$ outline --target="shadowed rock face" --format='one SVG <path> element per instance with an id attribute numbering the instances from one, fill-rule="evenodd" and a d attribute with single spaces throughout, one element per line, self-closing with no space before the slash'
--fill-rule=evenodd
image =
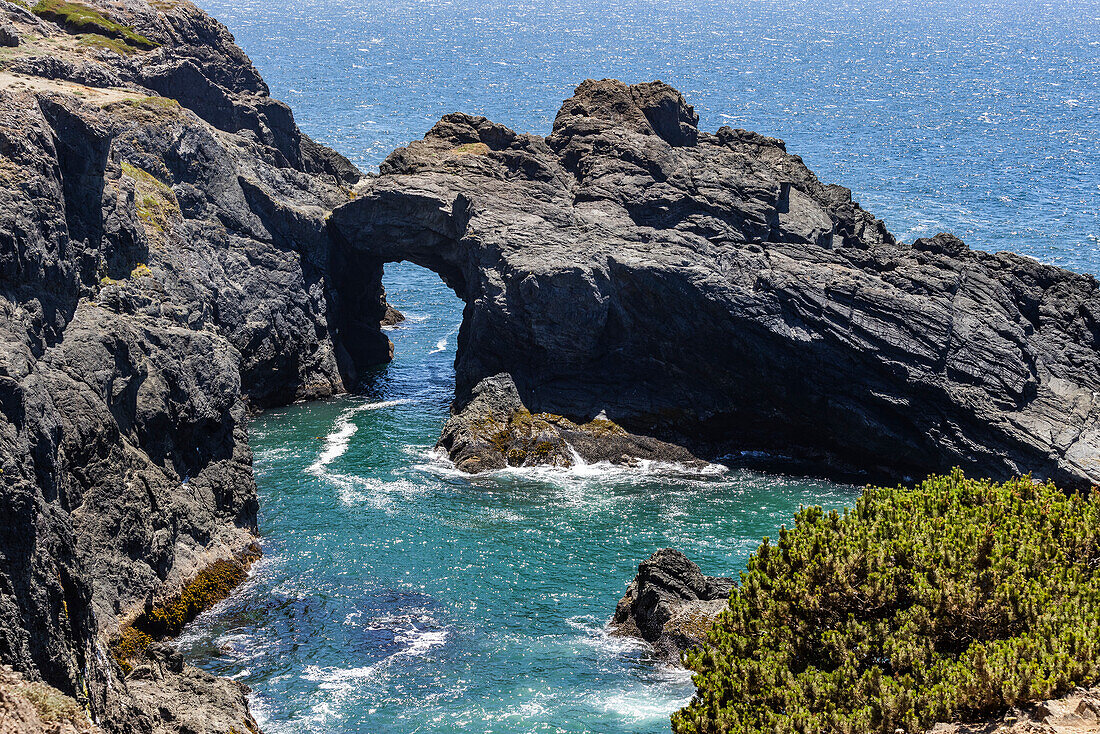
<path id="1" fill-rule="evenodd" d="M 287 107 L 276 101 L 225 28 L 188 2 L 88 2 L 116 22 L 131 26 L 158 46 L 115 53 L 32 14 L 24 7 L 0 0 L 0 23 L 12 29 L 20 43 L 0 59 L 0 661 L 81 701 L 108 732 L 247 732 L 252 725 L 241 686 L 201 674 L 176 659 L 125 678 L 106 648 L 121 624 L 153 603 L 170 598 L 212 562 L 239 558 L 255 541 L 257 502 L 246 431 L 249 405 L 262 407 L 342 391 L 338 352 L 328 327 L 326 211 L 348 199 L 347 185 L 359 178 L 354 166 L 300 134 Z"/>
<path id="2" fill-rule="evenodd" d="M 1072 487 L 1100 482 L 1100 300 L 1096 280 L 1010 254 L 975 253 L 949 234 L 901 245 L 840 186 L 823 185 L 781 141 L 726 127 L 711 135 L 696 129 L 696 115 L 675 90 L 659 82 L 634 86 L 608 80 L 583 82 L 557 115 L 551 136 L 523 135 L 479 117 L 448 114 L 422 139 L 394 152 L 355 200 L 337 209 L 330 220 L 338 259 L 359 266 L 336 285 L 343 342 L 360 344 L 356 367 L 386 361 L 388 343 L 378 338 L 381 264 L 406 259 L 437 271 L 466 303 L 457 356 L 457 408 L 465 408 L 480 380 L 502 373 L 511 375 L 526 410 L 586 421 L 601 413 L 626 429 L 678 442 L 705 456 L 756 451 L 793 458 L 807 471 L 898 478 L 961 466 L 969 472 L 1000 478 L 1027 471 Z"/>
<path id="3" fill-rule="evenodd" d="M 697 565 L 678 550 L 667 548 L 658 551 L 639 565 L 637 575 L 618 604 L 610 626 L 615 634 L 638 637 L 652 644 L 657 652 L 673 662 L 679 662 L 680 654 L 694 647 L 706 644 L 706 631 L 726 606 L 734 583 L 731 578 L 705 576 Z"/>

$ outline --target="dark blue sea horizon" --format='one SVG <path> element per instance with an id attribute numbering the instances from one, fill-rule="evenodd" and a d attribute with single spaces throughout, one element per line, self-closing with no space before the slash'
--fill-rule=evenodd
<path id="1" fill-rule="evenodd" d="M 844 185 L 902 241 L 950 230 L 978 249 L 1014 251 L 1084 272 L 1100 273 L 1100 2 L 941 1 L 801 2 L 754 0 L 746 3 L 564 0 L 552 2 L 402 0 L 355 2 L 332 0 L 206 0 L 202 5 L 230 28 L 278 97 L 292 106 L 302 129 L 370 170 L 395 148 L 421 136 L 446 112 L 481 114 L 521 132 L 547 134 L 561 103 L 584 78 L 618 78 L 630 83 L 660 79 L 678 88 L 699 113 L 701 130 L 731 125 L 782 138 L 825 182 Z"/>

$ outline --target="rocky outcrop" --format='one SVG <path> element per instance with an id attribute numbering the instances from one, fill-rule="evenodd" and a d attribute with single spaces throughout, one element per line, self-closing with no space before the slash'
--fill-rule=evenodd
<path id="1" fill-rule="evenodd" d="M 602 414 L 625 430 L 672 441 L 705 456 L 788 458 L 796 469 L 866 478 L 919 476 L 959 465 L 971 473 L 1001 478 L 1027 471 L 1070 487 L 1100 482 L 1100 294 L 1096 280 L 1017 256 L 976 252 L 949 234 L 902 245 L 841 186 L 823 185 L 781 141 L 741 130 L 698 131 L 696 114 L 676 91 L 660 82 L 633 86 L 608 80 L 584 82 L 560 110 L 550 137 L 521 134 L 480 117 L 447 115 L 422 139 L 394 152 L 354 200 L 337 209 L 330 220 L 343 275 L 334 284 L 342 338 L 358 345 L 350 360 L 356 369 L 387 360 L 389 343 L 378 331 L 382 265 L 404 259 L 435 270 L 466 303 L 456 359 L 458 409 L 466 405 L 480 381 L 505 372 L 512 377 L 523 406 L 533 414 L 562 415 L 581 425 Z"/>
<path id="2" fill-rule="evenodd" d="M 1085 689 L 1079 688 L 1062 698 L 1039 702 L 1013 709 L 996 719 L 975 723 L 939 723 L 929 730 L 928 734 L 986 734 L 990 732 L 1001 734 L 1094 734 L 1100 731 L 1100 688 Z"/>
<path id="3" fill-rule="evenodd" d="M 75 18 L 62 3 L 40 18 L 21 6 L 0 0 L 0 21 L 13 27 L 20 43 L 0 60 L 0 661 L 77 699 L 103 728 L 119 732 L 247 730 L 252 725 L 240 687 L 211 679 L 177 660 L 134 667 L 127 678 L 109 647 L 144 612 L 186 597 L 189 582 L 223 563 L 238 569 L 251 556 L 258 508 L 245 426 L 249 409 L 331 394 L 345 385 L 328 321 L 326 212 L 344 201 L 359 174 L 347 161 L 300 134 L 287 107 L 276 101 L 225 28 L 187 2 L 93 2 Z M 200 607 L 187 596 L 180 608 L 192 616 Z"/>
<path id="4" fill-rule="evenodd" d="M 638 637 L 652 644 L 661 656 L 672 662 L 679 663 L 681 654 L 691 648 L 706 644 L 705 637 L 707 629 L 726 606 L 734 583 L 733 579 L 707 576 L 681 552 L 670 547 L 656 552 L 639 566 L 637 575 L 618 604 L 610 626 L 614 634 Z"/>
<path id="5" fill-rule="evenodd" d="M 158 715 L 153 721 L 153 734 L 188 734 L 192 732 L 235 732 L 246 734 L 259 731 L 257 724 L 249 712 L 247 701 L 248 687 L 236 681 L 218 677 L 185 664 L 180 653 L 167 645 L 155 644 L 147 649 L 147 661 L 133 670 L 127 678 L 127 691 L 137 704 L 146 710 L 157 711 Z"/>
<path id="6" fill-rule="evenodd" d="M 678 465 L 688 468 L 700 468 L 706 464 L 681 447 L 649 437 L 631 434 L 601 415 L 580 425 L 560 415 L 530 412 L 521 401 L 512 378 L 505 373 L 484 379 L 474 387 L 469 402 L 456 410 L 443 429 L 439 444 L 446 451 L 458 468 L 471 474 L 508 467 L 539 466 L 569 467 L 579 462 L 590 464 L 601 462 L 634 466 L 643 460 Z"/>

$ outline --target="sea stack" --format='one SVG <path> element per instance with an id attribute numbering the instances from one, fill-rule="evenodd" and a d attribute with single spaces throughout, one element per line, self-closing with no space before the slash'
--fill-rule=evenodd
<path id="1" fill-rule="evenodd" d="M 734 583 L 733 579 L 705 576 L 698 566 L 678 550 L 666 548 L 657 551 L 639 565 L 637 574 L 617 606 L 611 625 L 614 634 L 638 637 L 650 643 L 660 656 L 671 662 L 679 663 L 681 654 L 692 648 L 706 644 L 706 631 L 725 606 Z"/>

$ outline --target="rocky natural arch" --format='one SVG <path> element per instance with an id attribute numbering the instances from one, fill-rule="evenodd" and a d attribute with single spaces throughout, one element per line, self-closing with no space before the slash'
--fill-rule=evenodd
<path id="1" fill-rule="evenodd" d="M 1100 357 L 1100 300 L 1095 279 L 1006 254 L 974 253 L 950 234 L 901 245 L 841 187 L 823 185 L 780 141 L 725 127 L 713 135 L 697 131 L 694 111 L 674 89 L 660 83 L 631 86 L 608 80 L 584 82 L 560 110 L 549 138 L 519 134 L 481 118 L 449 114 L 422 139 L 394 152 L 356 198 L 331 215 L 342 342 L 354 367 L 389 356 L 378 332 L 381 263 L 405 258 L 437 272 L 466 302 L 456 367 L 459 410 L 478 394 L 512 395 L 511 386 L 478 391 L 483 379 L 509 374 L 520 410 L 568 416 L 576 425 L 604 415 L 628 430 L 670 440 L 706 456 L 756 451 L 798 459 L 803 470 L 902 478 L 959 466 L 995 478 L 1028 471 L 1072 486 L 1100 482 Z M 469 463 L 471 470 L 512 461 L 507 444 L 491 461 Z M 492 441 L 466 436 L 465 449 L 492 453 Z M 477 411 L 495 410 L 486 398 Z"/>

